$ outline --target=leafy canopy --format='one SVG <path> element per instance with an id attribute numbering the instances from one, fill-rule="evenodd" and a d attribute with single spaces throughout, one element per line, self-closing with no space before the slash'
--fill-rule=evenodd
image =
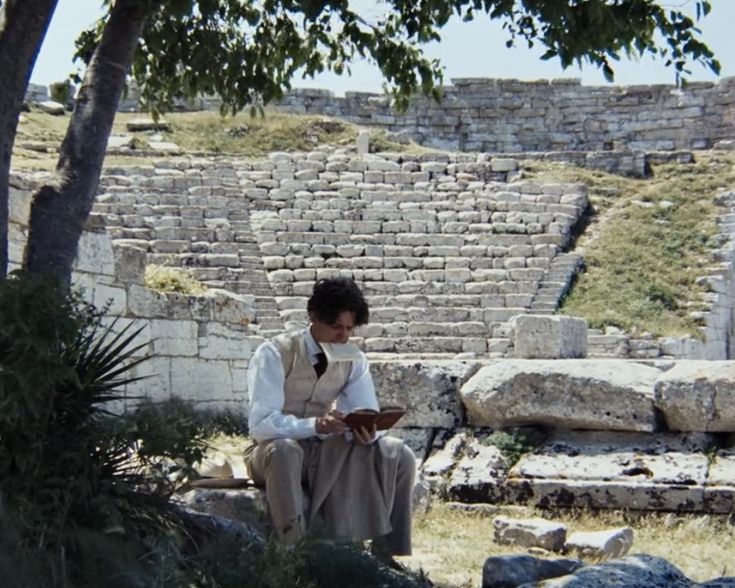
<path id="1" fill-rule="evenodd" d="M 192 99 L 203 94 L 221 96 L 224 110 L 238 111 L 249 105 L 259 105 L 279 98 L 290 89 L 294 75 L 312 76 L 327 69 L 342 74 L 356 57 L 366 58 L 379 67 L 398 106 L 405 107 L 411 94 L 418 92 L 436 97 L 443 77 L 440 62 L 425 57 L 421 45 L 441 39 L 441 29 L 452 17 L 468 21 L 479 17 L 499 20 L 508 34 L 507 46 L 523 41 L 530 46 L 538 42 L 547 48 L 543 59 L 558 58 L 563 67 L 586 61 L 601 68 L 608 80 L 613 80 L 613 62 L 624 56 L 656 55 L 679 74 L 688 74 L 687 63 L 698 62 L 718 74 L 720 67 L 711 50 L 700 39 L 696 22 L 711 11 L 709 0 L 694 1 L 695 18 L 678 8 L 668 10 L 654 0 L 379 0 L 375 3 L 340 0 L 136 0 L 150 15 L 131 69 L 144 101 L 153 109 L 170 109 L 176 99 Z M 95 28 L 80 35 L 77 55 L 88 62 L 105 22 L 100 21 Z M 382 16 L 368 17 L 377 9 L 382 10 Z"/>

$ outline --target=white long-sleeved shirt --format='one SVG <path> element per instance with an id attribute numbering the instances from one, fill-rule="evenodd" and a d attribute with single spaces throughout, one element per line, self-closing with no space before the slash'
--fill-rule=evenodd
<path id="1" fill-rule="evenodd" d="M 282 413 L 285 400 L 284 392 L 285 376 L 280 353 L 276 345 L 269 341 L 264 343 L 256 350 L 251 359 L 248 371 L 248 388 L 250 392 L 249 429 L 251 437 L 260 442 L 276 438 L 304 439 L 316 435 L 316 417 L 302 418 Z M 379 409 L 378 403 L 367 359 L 363 355 L 361 360 L 352 363 L 347 382 L 336 400 L 336 410 L 346 414 L 359 408 Z M 304 332 L 305 345 L 312 365 L 317 363 L 317 355 L 321 350 L 308 328 Z"/>

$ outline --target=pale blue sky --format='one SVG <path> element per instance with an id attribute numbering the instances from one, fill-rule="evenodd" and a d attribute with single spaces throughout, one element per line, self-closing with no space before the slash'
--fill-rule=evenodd
<path id="1" fill-rule="evenodd" d="M 453 78 L 470 77 L 513 78 L 527 80 L 550 78 L 581 78 L 584 85 L 606 85 L 603 75 L 598 69 L 588 65 L 582 70 L 575 66 L 563 71 L 556 60 L 544 62 L 540 60 L 541 50 L 522 47 L 507 49 L 505 45 L 506 35 L 496 23 L 479 20 L 470 23 L 452 22 L 444 29 L 442 42 L 430 47 L 427 52 L 433 57 L 439 58 L 445 67 L 445 83 Z M 94 21 L 100 14 L 100 0 L 59 0 L 57 10 L 38 59 L 32 79 L 33 83 L 46 84 L 63 79 L 75 69 L 72 60 L 74 40 L 80 31 Z M 732 39 L 735 22 L 735 0 L 712 0 L 713 11 L 701 24 L 705 40 L 715 52 L 722 65 L 721 77 L 735 76 L 735 44 Z M 294 79 L 294 87 L 327 88 L 340 95 L 345 91 L 381 91 L 382 78 L 376 67 L 364 62 L 353 66 L 351 76 L 344 75 L 324 74 L 313 80 Z M 622 61 L 615 66 L 616 84 L 625 85 L 637 84 L 674 83 L 674 72 L 660 61 L 646 58 L 638 62 Z M 717 81 L 718 77 L 701 67 L 694 65 L 689 80 Z M 691 0 L 669 0 L 666 5 L 672 7 L 692 5 Z M 361 4 L 375 8 L 375 2 L 357 0 Z"/>

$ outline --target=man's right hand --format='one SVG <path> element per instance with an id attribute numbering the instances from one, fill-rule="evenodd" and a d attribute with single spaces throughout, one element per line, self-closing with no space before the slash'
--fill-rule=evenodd
<path id="1" fill-rule="evenodd" d="M 333 410 L 322 416 L 316 418 L 315 428 L 318 435 L 325 435 L 343 433 L 347 428 L 344 422 L 342 413 Z"/>

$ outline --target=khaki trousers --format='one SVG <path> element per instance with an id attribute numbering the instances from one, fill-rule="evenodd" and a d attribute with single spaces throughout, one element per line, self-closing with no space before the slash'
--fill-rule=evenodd
<path id="1" fill-rule="evenodd" d="M 372 445 L 364 446 L 345 441 L 339 436 L 321 440 L 314 438 L 304 440 L 276 439 L 257 444 L 245 457 L 250 475 L 257 484 L 265 486 L 266 497 L 276 531 L 283 542 L 292 543 L 303 537 L 309 522 L 321 521 L 342 538 L 353 540 L 377 539 L 382 551 L 394 555 L 409 555 L 411 551 L 412 496 L 415 479 L 415 456 L 399 439 L 384 436 Z M 305 498 L 311 501 L 309 510 Z"/>

